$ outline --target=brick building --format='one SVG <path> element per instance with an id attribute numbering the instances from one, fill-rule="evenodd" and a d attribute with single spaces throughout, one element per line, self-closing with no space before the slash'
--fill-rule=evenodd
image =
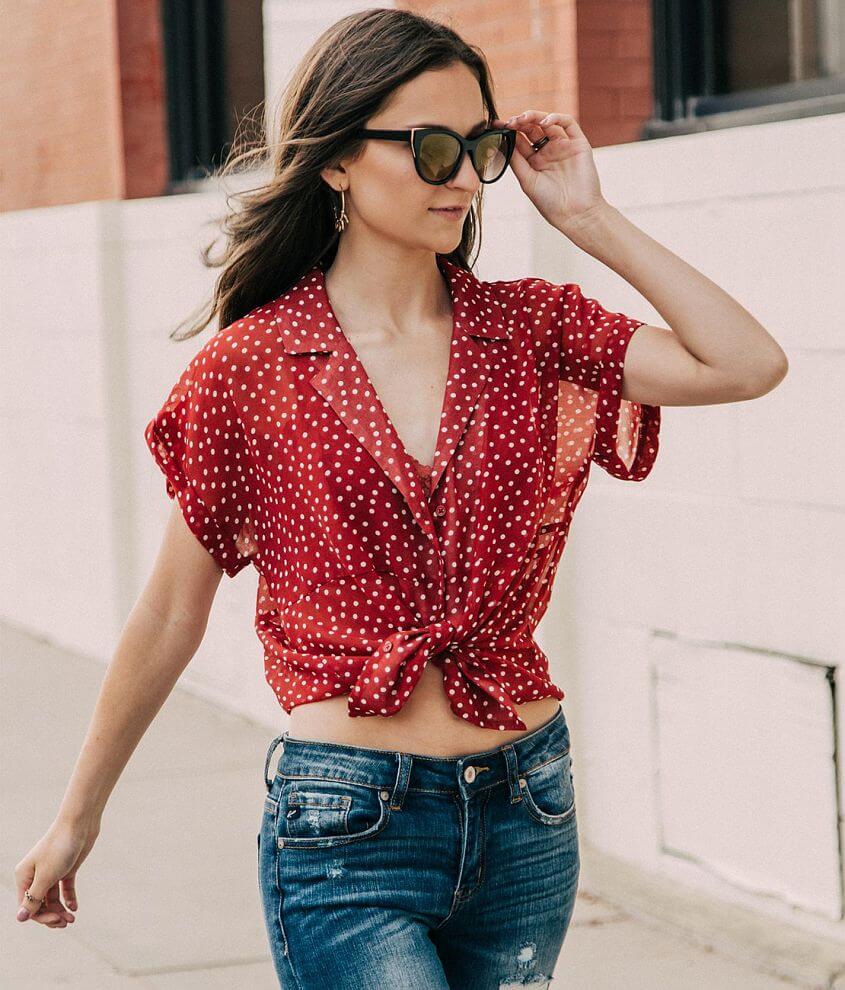
<path id="1" fill-rule="evenodd" d="M 92 200 L 158 196 L 183 189 L 205 168 L 220 163 L 239 116 L 262 101 L 273 67 L 265 64 L 266 23 L 282 17 L 328 23 L 360 4 L 321 1 L 306 5 L 265 0 L 213 0 L 191 5 L 174 0 L 86 0 L 20 5 L 4 0 L 1 101 L 3 131 L 1 207 L 3 211 Z M 573 112 L 595 148 L 749 119 L 823 112 L 842 107 L 843 19 L 836 3 L 797 5 L 781 0 L 693 4 L 680 0 L 397 0 L 396 4 L 448 21 L 489 56 L 500 106 L 509 113 L 532 107 Z"/>

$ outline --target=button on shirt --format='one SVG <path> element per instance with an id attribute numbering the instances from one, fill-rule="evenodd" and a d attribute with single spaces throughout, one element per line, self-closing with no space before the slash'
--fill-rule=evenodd
<path id="1" fill-rule="evenodd" d="M 443 256 L 436 258 L 452 298 L 453 320 L 448 376 L 434 462 L 429 471 L 405 450 L 352 346 L 332 312 L 321 266 L 310 268 L 288 290 L 217 332 L 194 356 L 145 430 L 146 442 L 191 530 L 230 577 L 252 563 L 258 574 L 255 628 L 264 649 L 265 677 L 286 713 L 301 704 L 346 694 L 349 716 L 391 716 L 404 707 L 428 662 L 439 666 L 454 715 L 480 726 L 504 730 L 527 728 L 513 706 L 565 693 L 550 680 L 548 660 L 532 637 L 547 604 L 568 531 L 593 463 L 618 479 L 638 481 L 647 477 L 657 456 L 660 408 L 621 399 L 625 354 L 632 335 L 643 322 L 606 309 L 574 283 L 556 284 L 537 277 L 485 282 Z"/>

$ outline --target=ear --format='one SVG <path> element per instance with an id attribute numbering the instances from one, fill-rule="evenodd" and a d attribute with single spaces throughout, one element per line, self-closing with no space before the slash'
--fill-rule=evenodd
<path id="1" fill-rule="evenodd" d="M 338 191 L 344 184 L 340 178 L 347 172 L 341 165 L 336 167 L 327 167 L 321 170 L 320 174 L 322 178 L 334 191 Z"/>

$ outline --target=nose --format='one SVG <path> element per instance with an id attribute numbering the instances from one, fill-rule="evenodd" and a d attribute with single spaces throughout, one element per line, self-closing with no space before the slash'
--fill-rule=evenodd
<path id="1" fill-rule="evenodd" d="M 468 190 L 475 192 L 482 183 L 473 165 L 469 151 L 463 151 L 460 167 L 453 178 L 449 181 L 448 186 Z"/>

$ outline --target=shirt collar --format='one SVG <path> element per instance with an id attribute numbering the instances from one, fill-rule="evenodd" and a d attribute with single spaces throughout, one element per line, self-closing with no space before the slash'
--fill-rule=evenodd
<path id="1" fill-rule="evenodd" d="M 288 291 L 278 298 L 276 316 L 279 323 L 279 335 L 286 351 L 293 354 L 335 350 L 337 346 L 336 335 L 339 331 L 337 320 L 333 316 L 325 282 L 325 273 L 319 265 L 314 265 Z M 471 273 L 438 254 L 437 259 L 438 266 L 447 279 L 452 300 L 454 334 L 468 334 L 474 337 L 489 339 L 509 338 L 511 332 L 502 303 L 495 296 L 488 283 L 483 282 Z"/>

